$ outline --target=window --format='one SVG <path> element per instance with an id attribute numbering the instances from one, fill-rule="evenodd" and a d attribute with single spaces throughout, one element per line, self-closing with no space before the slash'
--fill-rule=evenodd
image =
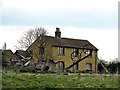
<path id="1" fill-rule="evenodd" d="M 64 47 L 58 47 L 58 54 L 60 55 L 64 55 Z"/>
<path id="2" fill-rule="evenodd" d="M 86 50 L 85 55 L 86 56 L 90 54 L 89 58 L 92 58 L 92 51 L 90 50 Z"/>
<path id="3" fill-rule="evenodd" d="M 92 70 L 92 64 L 90 63 L 86 63 L 86 70 Z"/>
<path id="4" fill-rule="evenodd" d="M 59 67 L 59 70 L 64 70 L 64 62 L 63 61 L 59 61 L 58 63 Z"/>
<path id="5" fill-rule="evenodd" d="M 40 53 L 39 51 L 40 55 L 42 55 L 44 54 L 44 47 L 40 47 L 39 50 L 40 48 Z"/>
<path id="6" fill-rule="evenodd" d="M 85 56 L 86 54 L 86 56 L 90 54 L 90 50 L 86 50 Z"/>
<path id="7" fill-rule="evenodd" d="M 73 53 L 75 57 L 78 55 L 79 49 L 74 48 L 73 51 L 75 53 Z"/>
<path id="8" fill-rule="evenodd" d="M 78 70 L 78 63 L 73 66 L 73 70 Z"/>

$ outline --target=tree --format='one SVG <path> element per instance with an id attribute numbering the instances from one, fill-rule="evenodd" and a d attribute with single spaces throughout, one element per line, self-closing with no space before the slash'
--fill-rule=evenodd
<path id="1" fill-rule="evenodd" d="M 118 69 L 118 73 L 120 73 L 120 61 L 116 59 L 114 60 L 110 61 L 112 62 L 106 63 L 106 61 L 102 60 L 99 61 L 98 66 L 98 70 L 100 73 L 104 73 L 105 68 L 106 69 L 110 72 L 108 73 L 116 73 Z"/>
<path id="2" fill-rule="evenodd" d="M 107 68 L 109 69 L 111 73 L 116 73 L 118 68 L 120 74 L 120 61 L 113 60 L 112 62 L 109 62 L 109 64 Z"/>
<path id="3" fill-rule="evenodd" d="M 41 28 L 38 28 L 32 29 L 24 33 L 22 37 L 21 37 L 19 41 L 18 39 L 19 46 L 14 46 L 18 49 L 27 49 L 39 36 L 43 34 L 46 35 L 47 34 L 47 30 L 44 30 L 46 29 L 39 27 Z"/>
<path id="4" fill-rule="evenodd" d="M 39 45 L 40 53 L 41 58 L 40 56 L 41 60 L 45 59 L 44 58 L 43 56 L 44 54 L 44 49 L 46 45 L 44 36 L 45 34 L 45 32 L 42 32 L 41 36 L 40 34 L 40 47 Z"/>
<path id="5" fill-rule="evenodd" d="M 99 73 L 105 73 L 105 72 L 109 73 L 109 71 L 107 69 L 108 64 L 107 63 L 105 60 L 100 59 L 98 63 L 98 69 Z"/>

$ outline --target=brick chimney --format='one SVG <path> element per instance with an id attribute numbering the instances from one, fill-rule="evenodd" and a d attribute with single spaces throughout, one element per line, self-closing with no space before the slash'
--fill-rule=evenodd
<path id="1" fill-rule="evenodd" d="M 56 27 L 55 36 L 55 37 L 60 38 L 61 38 L 61 33 L 60 28 Z"/>

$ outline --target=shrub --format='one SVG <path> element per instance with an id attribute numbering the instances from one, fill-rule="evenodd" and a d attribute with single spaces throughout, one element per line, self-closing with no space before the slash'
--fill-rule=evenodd
<path id="1" fill-rule="evenodd" d="M 33 68 L 29 67 L 24 67 L 20 69 L 20 72 L 30 72 L 35 73 L 37 71 Z"/>
<path id="2" fill-rule="evenodd" d="M 63 75 L 68 75 L 68 72 L 64 70 Z"/>
<path id="3" fill-rule="evenodd" d="M 53 74 L 57 72 L 52 71 L 41 71 L 38 73 L 45 74 Z"/>

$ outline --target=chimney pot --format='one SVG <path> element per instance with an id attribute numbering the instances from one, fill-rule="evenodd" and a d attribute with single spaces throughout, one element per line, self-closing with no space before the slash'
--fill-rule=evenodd
<path id="1" fill-rule="evenodd" d="M 58 31 L 59 33 L 60 29 L 61 28 L 56 27 L 56 31 Z"/>

